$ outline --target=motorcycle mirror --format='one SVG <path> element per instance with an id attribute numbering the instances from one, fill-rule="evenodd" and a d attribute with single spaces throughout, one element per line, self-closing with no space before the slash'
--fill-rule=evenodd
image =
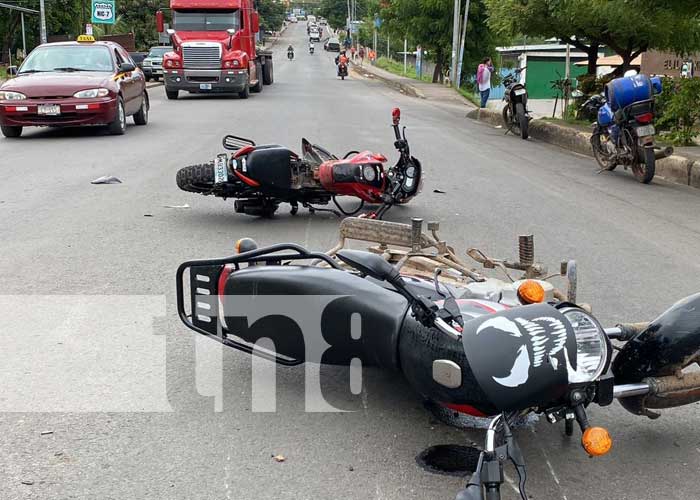
<path id="1" fill-rule="evenodd" d="M 344 249 L 337 252 L 336 255 L 341 261 L 368 276 L 383 281 L 392 281 L 399 273 L 392 265 L 379 255 L 364 251 Z"/>
<path id="2" fill-rule="evenodd" d="M 393 108 L 392 113 L 392 117 L 393 123 L 394 125 L 398 125 L 400 121 L 401 115 L 401 113 L 400 108 L 396 107 L 398 108 Z"/>

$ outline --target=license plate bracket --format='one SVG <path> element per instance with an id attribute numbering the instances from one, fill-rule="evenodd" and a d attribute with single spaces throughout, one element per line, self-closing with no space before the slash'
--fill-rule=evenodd
<path id="1" fill-rule="evenodd" d="M 56 116 L 61 114 L 61 110 L 60 105 L 56 104 L 39 104 L 37 107 L 37 114 L 42 115 Z"/>
<path id="2" fill-rule="evenodd" d="M 526 90 L 521 88 L 522 89 L 516 89 L 514 92 L 516 96 L 518 96 L 522 95 L 526 93 Z"/>

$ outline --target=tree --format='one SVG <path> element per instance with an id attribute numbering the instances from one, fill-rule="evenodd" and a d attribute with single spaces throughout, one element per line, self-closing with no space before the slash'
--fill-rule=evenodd
<path id="1" fill-rule="evenodd" d="M 260 28 L 263 32 L 267 30 L 276 31 L 281 27 L 285 17 L 285 6 L 280 2 L 276 2 L 272 0 L 266 0 L 258 2 L 258 12 L 260 16 Z"/>
<path id="2" fill-rule="evenodd" d="M 405 37 L 418 44 L 431 53 L 436 66 L 433 76 L 433 82 L 442 81 L 443 69 L 448 66 L 451 56 L 452 32 L 454 9 L 454 0 L 393 0 L 384 4 L 381 13 L 387 29 L 392 35 L 402 39 Z M 494 46 L 494 39 L 486 22 L 486 12 L 483 0 L 471 0 L 463 66 L 466 70 L 465 74 L 470 73 L 469 68 L 476 67 L 476 61 L 492 53 Z"/>
<path id="3" fill-rule="evenodd" d="M 668 0 L 664 1 L 646 0 L 613 1 L 607 0 L 518 0 L 484 0 L 489 10 L 489 25 L 500 34 L 511 37 L 520 34 L 558 38 L 563 43 L 568 43 L 586 53 L 588 57 L 588 73 L 595 75 L 598 49 L 605 44 L 622 58 L 623 64 L 618 69 L 620 73 L 626 70 L 633 59 L 643 52 L 653 49 L 687 52 L 700 48 L 700 13 L 697 8 L 688 11 L 681 8 L 682 3 L 691 0 Z"/>

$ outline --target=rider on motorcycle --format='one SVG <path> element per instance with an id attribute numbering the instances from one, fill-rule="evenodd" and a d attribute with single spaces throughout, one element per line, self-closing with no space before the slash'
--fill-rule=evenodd
<path id="1" fill-rule="evenodd" d="M 309 43 L 309 49 L 310 53 L 313 53 L 315 48 L 314 42 L 310 40 Z"/>
<path id="2" fill-rule="evenodd" d="M 345 51 L 341 51 L 337 57 L 336 55 L 335 61 L 336 65 L 343 64 L 347 65 L 348 59 Z"/>
<path id="3" fill-rule="evenodd" d="M 292 45 L 291 44 L 288 46 L 287 53 L 289 59 L 293 59 L 294 55 L 294 49 Z"/>

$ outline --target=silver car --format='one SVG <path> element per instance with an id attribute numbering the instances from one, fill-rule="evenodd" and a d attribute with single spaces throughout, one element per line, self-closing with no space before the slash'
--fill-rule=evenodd
<path id="1" fill-rule="evenodd" d="M 150 81 L 152 79 L 157 80 L 162 77 L 163 73 L 162 64 L 164 54 L 173 50 L 171 46 L 155 46 L 150 49 L 148 54 L 142 63 L 146 81 Z"/>

